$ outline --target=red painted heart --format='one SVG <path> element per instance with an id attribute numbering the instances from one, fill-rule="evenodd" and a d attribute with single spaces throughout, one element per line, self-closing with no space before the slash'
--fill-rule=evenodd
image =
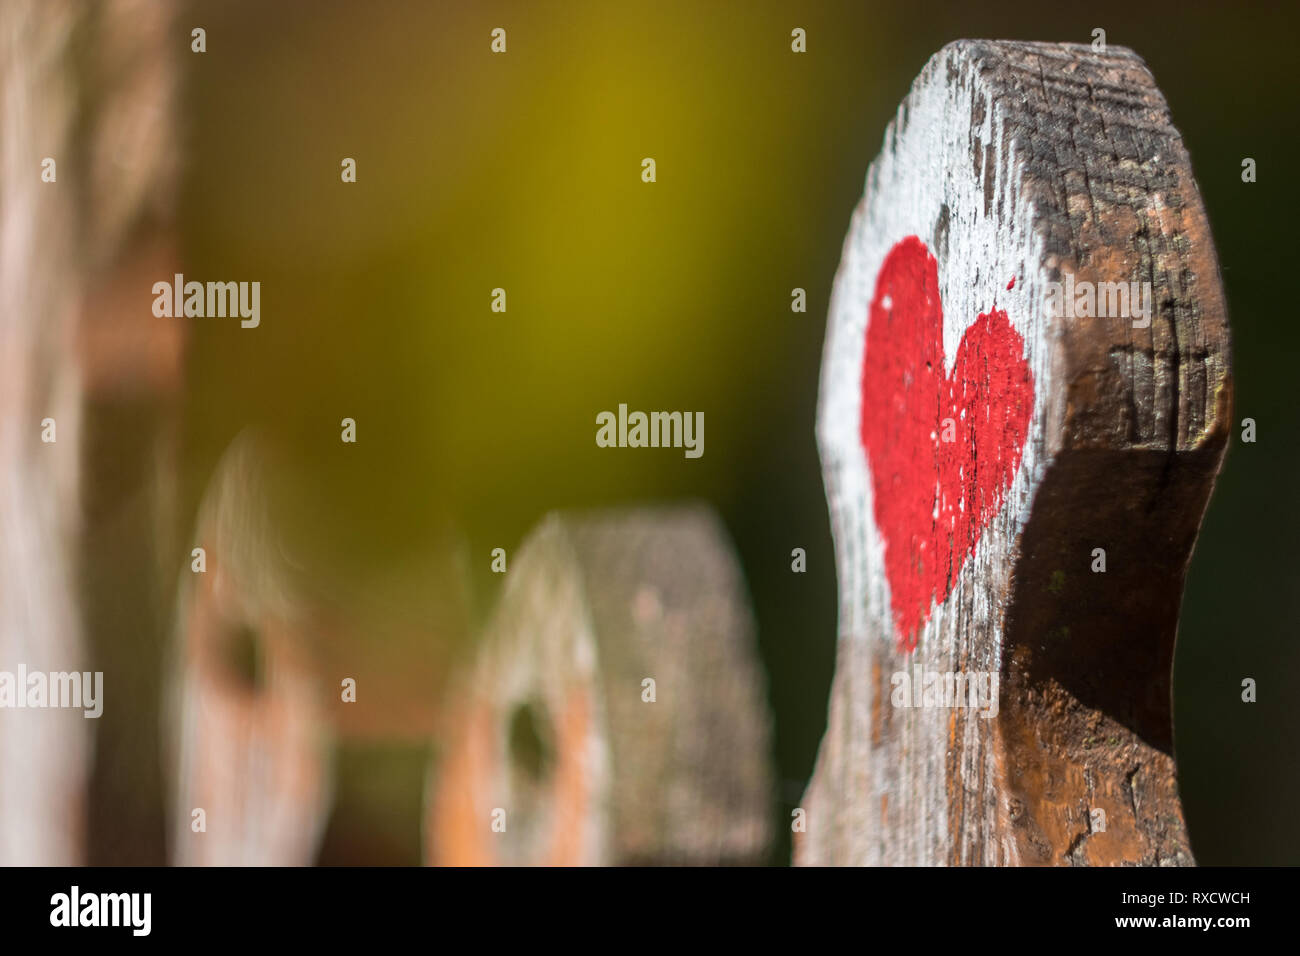
<path id="1" fill-rule="evenodd" d="M 967 327 L 948 375 L 944 375 L 943 320 L 936 261 L 921 240 L 912 235 L 894 245 L 881 267 L 870 307 L 862 375 L 861 439 L 871 466 L 875 521 L 882 535 L 899 651 L 911 651 L 935 604 L 944 602 L 985 526 L 999 508 L 1020 463 L 1034 403 L 1034 381 L 1024 354 L 1024 342 L 1003 311 L 992 310 Z"/>

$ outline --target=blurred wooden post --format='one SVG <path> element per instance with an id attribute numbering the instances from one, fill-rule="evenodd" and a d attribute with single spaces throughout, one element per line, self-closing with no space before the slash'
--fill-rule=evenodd
<path id="1" fill-rule="evenodd" d="M 245 431 L 231 444 L 214 474 L 199 513 L 193 544 L 204 549 L 205 571 L 181 571 L 175 644 L 169 669 L 166 735 L 170 750 L 173 860 L 184 865 L 305 865 L 314 861 L 329 817 L 333 790 L 332 756 L 337 741 L 425 742 L 435 731 L 450 650 L 467 630 L 466 583 L 455 554 L 437 543 L 424 558 L 401 571 L 362 567 L 358 561 L 321 556 L 316 550 L 330 534 L 306 539 L 289 514 L 291 499 L 311 498 L 313 475 L 301 472 L 267 437 Z M 196 809 L 202 809 L 206 831 L 195 830 Z"/>
<path id="2" fill-rule="evenodd" d="M 446 749 L 432 772 L 426 824 L 428 860 L 439 865 L 537 864 L 574 865 L 657 863 L 706 864 L 763 862 L 770 843 L 771 785 L 769 720 L 744 583 L 722 526 L 706 508 L 681 508 L 588 515 L 554 515 L 544 520 L 509 561 L 504 591 L 481 645 L 464 694 L 440 736 Z"/>
<path id="3" fill-rule="evenodd" d="M 174 659 L 169 669 L 165 734 L 171 753 L 173 862 L 184 865 L 305 865 L 313 861 L 328 815 L 332 782 L 328 765 L 333 740 L 325 719 L 324 691 L 310 659 L 308 607 L 303 600 L 304 585 L 281 547 L 268 484 L 271 464 L 264 447 L 246 432 L 225 452 L 200 509 L 195 540 L 203 552 L 204 570 L 182 570 Z"/>
<path id="4" fill-rule="evenodd" d="M 1170 672 L 1184 573 L 1231 428 L 1229 337 L 1218 265 L 1186 151 L 1148 70 L 1128 49 L 1010 42 L 959 41 L 940 50 L 922 71 L 888 131 L 847 237 L 830 312 L 818 428 L 841 581 L 838 656 L 827 729 L 805 802 L 807 832 L 796 835 L 796 862 L 807 864 L 1191 864 L 1172 760 Z M 1126 309 L 1116 283 L 1135 294 Z"/>
<path id="5" fill-rule="evenodd" d="M 126 349 L 117 344 L 109 358 L 81 348 L 86 325 L 104 319 L 104 302 L 86 303 L 91 291 L 129 257 L 135 228 L 173 195 L 174 139 L 170 126 L 174 68 L 168 47 L 171 6 L 138 0 L 110 0 L 94 5 L 52 0 L 10 0 L 0 8 L 0 365 L 0 671 L 83 671 L 100 669 L 83 646 L 79 579 L 96 571 L 87 565 L 81 508 L 84 399 Z M 63 865 L 84 861 L 85 791 L 95 724 L 75 709 L 0 710 L 0 864 Z M 175 369 L 179 336 L 165 329 L 150 352 L 160 368 Z M 106 686 L 104 708 L 111 709 L 120 686 Z M 128 358 L 137 368 L 150 362 L 136 355 Z M 132 378 L 120 362 L 115 377 Z"/>
<path id="6" fill-rule="evenodd" d="M 74 194 L 62 184 L 41 182 L 42 157 L 67 158 L 76 101 L 69 46 L 76 19 L 72 10 L 44 8 L 35 3 L 14 3 L 0 9 L 0 181 L 0 417 L 0 670 L 81 671 L 85 666 L 75 595 L 72 547 L 77 529 L 80 387 L 76 366 L 59 350 L 74 330 L 78 294 Z M 92 725 L 76 710 L 0 709 L 0 864 L 67 865 L 81 861 L 86 766 Z M 54 418 L 56 442 L 42 443 L 43 422 Z"/>

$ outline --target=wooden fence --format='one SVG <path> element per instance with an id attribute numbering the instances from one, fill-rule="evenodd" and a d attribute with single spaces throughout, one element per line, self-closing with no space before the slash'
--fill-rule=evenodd
<path id="1" fill-rule="evenodd" d="M 838 654 L 825 739 L 794 829 L 796 864 L 1191 864 L 1172 754 L 1170 671 L 1185 569 L 1226 445 L 1231 416 L 1229 337 L 1219 268 L 1186 151 L 1150 74 L 1130 50 L 962 40 L 934 55 L 899 108 L 851 222 L 830 311 L 817 430 L 831 512 L 840 587 Z M 484 627 L 475 629 L 460 552 L 439 546 L 404 571 L 319 565 L 283 526 L 276 503 L 304 481 L 267 438 L 249 431 L 233 442 L 211 479 L 189 541 L 168 522 L 166 482 L 155 489 L 161 553 L 193 556 L 179 572 L 162 707 L 170 859 L 179 864 L 311 864 L 332 808 L 334 755 L 340 741 L 414 739 L 433 743 L 424 804 L 424 859 L 433 864 L 766 863 L 775 837 L 771 723 L 743 574 L 719 519 L 702 505 L 546 515 L 510 560 L 502 593 Z M 167 139 L 172 78 L 163 6 L 114 0 L 87 22 L 78 4 L 7 3 L 0 11 L 0 332 L 4 339 L 0 412 L 0 669 L 90 670 L 77 614 L 81 427 L 97 396 L 178 393 L 180 336 L 143 351 L 121 347 L 79 303 L 89 289 L 111 302 L 124 277 L 152 273 L 173 254 L 148 223 L 174 174 Z M 0 863 L 81 861 L 92 730 L 78 715 L 13 711 L 0 715 L 0 766 L 24 770 L 0 776 Z M 70 155 L 74 127 L 135 174 L 101 183 L 88 171 L 82 206 L 41 181 L 41 157 Z M 99 36 L 104 80 L 92 113 L 71 94 L 70 45 L 87 29 Z M 175 454 L 174 422 L 164 423 L 146 456 Z M 135 297 L 106 312 L 130 329 Z"/>

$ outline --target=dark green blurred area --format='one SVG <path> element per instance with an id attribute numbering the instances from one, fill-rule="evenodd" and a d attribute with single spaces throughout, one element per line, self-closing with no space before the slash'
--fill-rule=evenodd
<path id="1" fill-rule="evenodd" d="M 1146 58 L 1186 140 L 1218 244 L 1233 325 L 1237 413 L 1257 420 L 1259 443 L 1232 447 L 1189 576 L 1175 673 L 1179 772 L 1195 852 L 1201 864 L 1300 863 L 1298 732 L 1297 557 L 1295 370 L 1300 333 L 1283 296 L 1295 224 L 1295 12 L 1132 5 L 658 3 L 652 4 L 194 3 L 177 26 L 207 28 L 207 54 L 185 56 L 184 270 L 195 278 L 262 281 L 262 327 L 243 331 L 236 321 L 200 320 L 190 346 L 185 469 L 187 501 L 194 503 L 225 443 L 250 422 L 267 426 L 311 463 L 335 518 L 320 529 L 379 561 L 414 550 L 450 516 L 469 539 L 483 608 L 492 602 L 491 548 L 513 549 L 546 510 L 694 496 L 714 503 L 736 538 L 754 600 L 771 692 L 780 795 L 777 863 L 788 860 L 789 812 L 801 797 L 824 727 L 835 640 L 835 571 L 813 427 L 827 300 L 852 208 L 898 102 L 930 54 L 959 37 L 1089 42 L 1095 26 Z M 704 411 L 705 455 L 696 461 L 672 451 L 611 451 L 594 445 L 596 413 L 618 407 Z M 1259 681 L 1259 703 L 1240 703 L 1241 678 Z M 507 28 L 508 54 L 490 54 L 489 32 Z M 341 418 L 357 420 L 358 444 L 339 443 Z M 808 573 L 790 573 L 793 547 L 808 550 Z M 358 183 L 340 183 L 342 158 L 357 159 Z M 790 312 L 792 288 L 807 289 L 808 313 Z M 1258 183 L 1240 181 L 1244 156 L 1258 160 Z M 790 52 L 792 28 L 807 30 L 808 53 Z M 657 183 L 641 183 L 642 158 L 656 159 Z M 490 311 L 491 290 L 506 289 L 508 312 Z"/>

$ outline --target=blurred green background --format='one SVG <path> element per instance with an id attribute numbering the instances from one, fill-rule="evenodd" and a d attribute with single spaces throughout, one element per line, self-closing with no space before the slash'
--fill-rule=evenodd
<path id="1" fill-rule="evenodd" d="M 247 424 L 261 423 L 300 451 L 332 502 L 337 525 L 321 530 L 378 561 L 413 551 L 450 516 L 469 541 L 480 613 L 493 602 L 492 547 L 514 548 L 544 511 L 689 496 L 717 506 L 737 543 L 753 597 L 770 688 L 780 786 L 776 862 L 789 860 L 789 810 L 799 802 L 824 728 L 835 641 L 836 579 L 813 426 L 827 300 L 850 214 L 893 111 L 929 55 L 960 37 L 1089 42 L 1094 27 L 1146 58 L 1184 135 L 1205 198 L 1227 285 L 1234 339 L 1237 415 L 1258 421 L 1258 444 L 1232 446 L 1189 577 L 1176 666 L 1176 733 L 1182 789 L 1195 852 L 1201 863 L 1300 863 L 1297 651 L 1297 420 L 1293 388 L 1300 333 L 1283 296 L 1295 220 L 1295 9 L 1116 3 L 1061 5 L 874 3 L 274 3 L 223 0 L 186 6 L 177 29 L 206 28 L 207 53 L 184 54 L 182 264 L 193 278 L 262 281 L 262 327 L 246 332 L 235 321 L 199 320 L 190 345 L 184 439 L 185 500 L 192 507 L 225 443 Z M 400 805 L 383 839 L 327 838 L 327 861 L 382 862 L 417 860 L 419 760 L 352 755 L 343 764 L 359 768 L 340 798 Z M 670 451 L 612 452 L 594 446 L 595 414 L 625 401 L 631 408 L 703 410 L 706 454 L 696 461 Z M 140 861 L 161 859 L 161 830 L 146 829 L 133 842 Z M 340 446 L 339 420 L 357 419 L 358 445 Z M 1259 703 L 1240 703 L 1240 680 L 1259 680 Z M 492 55 L 489 32 L 505 27 L 509 52 Z M 358 183 L 340 183 L 342 158 L 357 159 Z M 808 573 L 790 573 L 793 547 L 807 549 Z M 1258 183 L 1240 182 L 1244 156 L 1258 160 Z M 807 54 L 790 52 L 792 28 L 807 30 Z M 792 288 L 807 289 L 807 313 L 790 312 Z M 642 158 L 657 160 L 657 183 L 641 183 Z M 508 312 L 489 310 L 495 287 L 507 290 Z"/>

